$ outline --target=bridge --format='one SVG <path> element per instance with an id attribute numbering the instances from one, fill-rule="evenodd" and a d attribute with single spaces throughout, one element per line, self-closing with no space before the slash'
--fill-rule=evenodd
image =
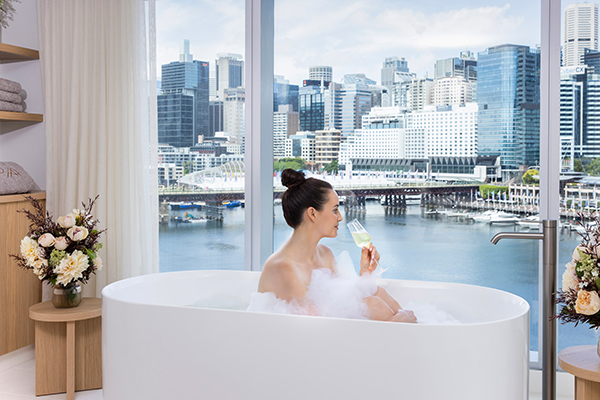
<path id="1" fill-rule="evenodd" d="M 330 181 L 339 196 L 361 199 L 374 196 L 401 196 L 422 194 L 425 199 L 434 200 L 438 197 L 454 196 L 454 200 L 464 199 L 468 196 L 474 195 L 479 188 L 480 182 L 469 182 L 443 183 L 432 181 L 417 182 L 413 179 L 400 179 L 396 180 L 388 180 L 385 184 L 378 182 L 371 184 L 364 182 L 349 183 L 347 179 L 338 183 Z M 208 204 L 220 204 L 224 201 L 244 200 L 245 194 L 243 186 L 229 187 L 225 185 L 221 187 L 165 188 L 159 188 L 159 202 L 204 202 Z M 274 199 L 280 198 L 286 188 L 280 185 L 275 185 L 273 192 Z"/>

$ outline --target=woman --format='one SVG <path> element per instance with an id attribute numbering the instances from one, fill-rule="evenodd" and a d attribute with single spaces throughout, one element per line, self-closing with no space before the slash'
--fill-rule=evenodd
<path id="1" fill-rule="evenodd" d="M 282 172 L 282 184 L 288 188 L 282 197 L 282 206 L 286 222 L 295 230 L 292 235 L 279 250 L 269 257 L 264 266 L 259 283 L 258 292 L 264 293 L 273 292 L 277 298 L 290 302 L 294 300 L 312 314 L 318 314 L 318 310 L 305 299 L 313 270 L 323 268 L 334 270 L 335 259 L 331 250 L 318 242 L 325 237 L 336 237 L 342 217 L 340 213 L 338 196 L 330 184 L 320 179 L 306 178 L 302 172 L 287 169 Z M 368 317 L 373 320 L 403 322 L 417 322 L 412 311 L 405 310 L 382 288 L 378 288 L 374 295 L 364 298 L 368 311 Z M 376 268 L 380 255 L 372 244 L 368 247 L 362 247 L 360 266 L 360 275 L 369 274 Z"/>

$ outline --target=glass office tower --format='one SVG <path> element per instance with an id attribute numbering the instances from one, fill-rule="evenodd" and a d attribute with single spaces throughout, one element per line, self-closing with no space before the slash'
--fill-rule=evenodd
<path id="1" fill-rule="evenodd" d="M 479 155 L 484 156 L 500 155 L 503 179 L 516 176 L 518 171 L 539 164 L 539 143 L 540 75 L 540 54 L 538 49 L 532 49 L 526 46 L 506 44 L 489 48 L 479 54 L 477 95 L 479 107 L 478 136 Z"/>

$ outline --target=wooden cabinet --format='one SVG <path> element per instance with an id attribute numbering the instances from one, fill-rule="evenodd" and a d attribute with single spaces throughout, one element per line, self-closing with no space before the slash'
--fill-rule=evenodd
<path id="1" fill-rule="evenodd" d="M 24 196 L 30 195 L 45 205 L 45 192 L 35 192 L 35 193 L 0 196 L 0 334 L 0 355 L 5 354 L 34 343 L 34 323 L 28 316 L 30 306 L 40 302 L 42 294 L 41 281 L 30 271 L 19 268 L 8 254 L 20 254 L 20 240 L 27 234 L 29 227 L 29 221 L 24 214 L 16 211 L 26 208 L 33 209 Z"/>
<path id="2" fill-rule="evenodd" d="M 36 50 L 0 43 L 0 63 L 16 62 L 23 61 L 29 61 L 39 59 L 39 52 Z M 23 112 L 16 112 L 0 111 L 0 122 L 27 122 L 34 123 L 43 121 L 43 115 Z"/>

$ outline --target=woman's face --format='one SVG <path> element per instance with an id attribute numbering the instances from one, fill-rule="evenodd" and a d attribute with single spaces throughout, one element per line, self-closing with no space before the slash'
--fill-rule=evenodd
<path id="1" fill-rule="evenodd" d="M 337 193 L 333 190 L 329 190 L 328 199 L 322 210 L 318 212 L 318 217 L 317 221 L 319 224 L 323 237 L 336 237 L 339 229 L 339 222 L 343 220 L 343 218 L 339 210 L 339 199 Z"/>

